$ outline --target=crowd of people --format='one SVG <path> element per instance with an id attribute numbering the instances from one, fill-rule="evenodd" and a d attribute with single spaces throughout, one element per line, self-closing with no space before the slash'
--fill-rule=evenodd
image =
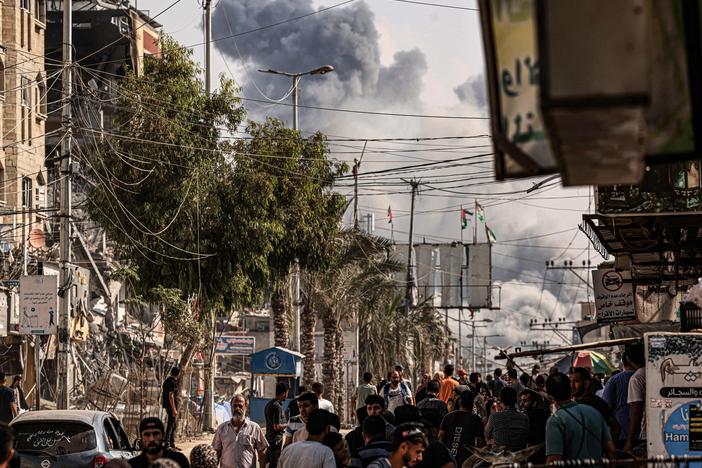
<path id="1" fill-rule="evenodd" d="M 623 369 L 612 374 L 606 381 L 582 367 L 571 368 L 566 376 L 553 367 L 546 375 L 536 365 L 528 375 L 509 361 L 505 375 L 499 368 L 485 378 L 478 372 L 469 373 L 450 364 L 432 376 L 424 374 L 420 385 L 415 390 L 399 365 L 381 382 L 374 384 L 372 374 L 366 372 L 351 401 L 355 408 L 356 427 L 342 437 L 340 421 L 331 403 L 323 398 L 324 386 L 316 382 L 309 391 L 303 386 L 285 410 L 283 404 L 288 398 L 289 389 L 285 383 L 277 383 L 275 395 L 265 407 L 266 431 L 247 417 L 247 399 L 239 393 L 231 401 L 231 419 L 217 427 L 211 444 L 197 445 L 188 458 L 173 446 L 172 432 L 156 417 L 146 417 L 139 426 L 142 452 L 131 460 L 113 460 L 104 467 L 254 468 L 258 466 L 270 468 L 401 468 L 406 467 L 445 468 L 489 466 L 475 452 L 482 448 L 495 452 L 524 452 L 532 463 L 551 463 L 559 461 L 613 459 L 629 454 L 642 455 L 645 448 L 645 383 L 643 346 L 639 343 L 626 346 L 622 361 Z M 162 403 L 172 424 L 177 416 L 177 406 L 168 391 Z M 3 439 L 0 449 L 0 468 L 12 457 L 12 444 Z M 12 430 L 0 421 L 0 434 L 11 438 Z M 11 391 L 0 389 L 0 397 L 10 398 Z"/>

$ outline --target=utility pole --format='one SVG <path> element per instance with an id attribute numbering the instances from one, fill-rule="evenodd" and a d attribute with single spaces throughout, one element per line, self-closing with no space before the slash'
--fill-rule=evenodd
<path id="1" fill-rule="evenodd" d="M 71 276 L 69 271 L 71 259 L 71 224 L 72 208 L 71 204 L 72 192 L 72 182 L 71 178 L 72 168 L 71 146 L 72 142 L 72 72 L 73 53 L 72 31 L 72 0 L 63 0 L 63 45 L 62 96 L 64 103 L 62 113 L 62 124 L 64 135 L 61 144 L 61 182 L 59 216 L 60 215 L 59 290 L 58 367 L 56 409 L 68 409 L 70 405 L 70 332 Z"/>
<path id="2" fill-rule="evenodd" d="M 411 186 L 411 209 L 410 218 L 409 237 L 407 261 L 406 294 L 405 312 L 408 313 L 411 307 L 412 299 L 412 292 L 413 278 L 411 265 L 412 265 L 413 235 L 415 200 L 420 183 L 416 180 L 407 181 Z"/>
<path id="3" fill-rule="evenodd" d="M 358 160 L 354 159 L 354 164 L 352 172 L 354 179 L 354 209 L 353 214 L 354 226 L 354 230 L 358 230 L 358 174 L 365 151 L 367 144 L 367 139 L 364 144 L 360 158 Z"/>
<path id="4" fill-rule="evenodd" d="M 294 345 L 293 349 L 298 352 L 301 352 L 301 326 L 300 322 L 301 308 L 301 296 L 300 277 L 301 273 L 300 268 L 299 259 L 295 257 L 293 270 L 294 274 L 294 306 L 295 310 L 294 325 Z"/>
<path id="5" fill-rule="evenodd" d="M 208 96 L 210 95 L 211 91 L 211 0 L 204 0 L 205 18 L 205 89 Z"/>
<path id="6" fill-rule="evenodd" d="M 211 353 L 204 365 L 204 373 L 205 385 L 203 399 L 203 429 L 208 430 L 212 429 L 214 420 L 213 414 L 214 410 L 214 376 L 215 372 L 213 368 L 215 359 L 216 345 L 214 342 L 211 347 Z M 205 90 L 208 97 L 211 95 L 211 0 L 204 0 L 205 18 Z M 212 337 L 216 339 L 216 320 L 214 312 L 212 310 L 209 314 Z M 198 308 L 200 305 L 200 296 L 197 299 Z"/>
<path id="7" fill-rule="evenodd" d="M 299 96 L 298 89 L 299 83 L 301 76 L 296 74 L 293 78 L 292 100 L 293 106 L 293 114 L 292 127 L 294 131 L 298 131 L 298 110 Z"/>

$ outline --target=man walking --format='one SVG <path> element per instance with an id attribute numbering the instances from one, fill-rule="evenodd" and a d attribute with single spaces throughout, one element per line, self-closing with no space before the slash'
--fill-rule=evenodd
<path id="1" fill-rule="evenodd" d="M 461 392 L 459 399 L 459 410 L 449 413 L 442 421 L 438 435 L 439 440 L 443 442 L 449 450 L 451 454 L 456 460 L 458 467 L 461 467 L 466 459 L 470 458 L 471 453 L 468 447 L 472 446 L 481 447 L 485 445 L 483 424 L 481 418 L 473 413 L 474 395 L 471 391 Z"/>
<path id="2" fill-rule="evenodd" d="M 232 420 L 222 423 L 216 430 L 212 444 L 217 454 L 220 468 L 256 468 L 256 453 L 262 466 L 265 466 L 265 454 L 269 445 L 259 425 L 246 417 L 247 403 L 243 395 L 237 394 L 231 399 Z"/>
<path id="3" fill-rule="evenodd" d="M 420 411 L 423 418 L 426 418 L 427 414 L 432 413 L 436 414 L 442 419 L 449 412 L 446 403 L 437 397 L 440 389 L 440 383 L 434 379 L 428 382 L 426 387 L 427 397 L 418 403 L 417 407 Z"/>
<path id="4" fill-rule="evenodd" d="M 308 434 L 307 440 L 296 442 L 286 447 L 280 457 L 279 468 L 336 468 L 336 463 L 333 450 L 322 443 L 326 434 L 330 431 L 330 427 L 331 413 L 320 409 L 316 409 L 311 412 L 307 420 L 306 427 Z"/>
<path id="5" fill-rule="evenodd" d="M 332 402 L 328 400 L 323 398 L 324 389 L 324 385 L 320 382 L 316 382 L 312 384 L 312 391 L 317 395 L 318 399 L 318 408 L 327 411 L 331 413 L 335 413 L 334 408 Z"/>
<path id="6" fill-rule="evenodd" d="M 20 410 L 25 411 L 29 410 L 29 406 L 26 401 L 24 392 L 22 388 L 22 375 L 15 375 L 12 382 L 11 387 L 15 394 L 15 402 L 18 407 L 18 413 Z"/>
<path id="7" fill-rule="evenodd" d="M 516 407 L 517 403 L 517 393 L 512 387 L 505 387 L 500 394 L 500 400 L 502 407 L 501 411 L 491 414 L 485 428 L 485 435 L 488 441 L 492 441 L 492 451 L 506 449 L 512 451 L 517 451 L 526 448 L 528 440 L 530 428 L 530 421 L 527 415 L 518 412 Z"/>
<path id="8" fill-rule="evenodd" d="M 147 417 L 140 422 L 139 431 L 141 440 L 142 452 L 137 456 L 129 460 L 129 465 L 133 468 L 147 468 L 157 460 L 162 458 L 171 460 L 178 464 L 180 468 L 189 468 L 189 464 L 188 459 L 182 454 L 164 445 L 164 427 L 163 423 L 159 418 L 153 417 Z"/>
<path id="9" fill-rule="evenodd" d="M 522 384 L 518 377 L 518 371 L 514 368 L 510 368 L 507 375 L 508 377 L 508 386 L 514 389 L 518 396 L 522 391 L 528 388 Z"/>
<path id="10" fill-rule="evenodd" d="M 351 460 L 351 466 L 355 468 L 364 468 L 379 458 L 387 458 L 390 453 L 390 443 L 386 439 L 386 421 L 380 416 L 368 416 L 363 423 L 362 430 L 364 442 L 364 446 L 359 449 L 356 454 Z"/>
<path id="11" fill-rule="evenodd" d="M 572 391 L 569 379 L 564 373 L 556 372 L 547 379 L 546 388 L 557 409 L 549 418 L 546 425 L 546 464 L 563 461 L 589 459 L 601 459 L 605 455 L 610 459 L 614 459 L 615 448 L 607 424 L 599 412 L 590 406 L 579 404 L 571 401 Z"/>
<path id="12" fill-rule="evenodd" d="M 276 386 L 276 396 L 266 404 L 264 411 L 266 422 L 266 431 L 265 436 L 269 446 L 268 451 L 268 456 L 269 468 L 276 468 L 282 447 L 283 435 L 286 425 L 284 422 L 282 403 L 287 399 L 288 391 L 287 383 L 279 382 Z"/>
<path id="13" fill-rule="evenodd" d="M 369 468 L 396 468 L 413 467 L 422 461 L 424 452 L 428 446 L 428 441 L 422 430 L 422 425 L 417 423 L 407 422 L 399 425 L 393 432 L 391 438 L 390 455 L 386 458 L 379 458 L 369 465 Z"/>
<path id="14" fill-rule="evenodd" d="M 365 407 L 365 403 L 366 399 L 369 395 L 377 393 L 377 388 L 372 383 L 372 374 L 369 372 L 365 372 L 363 375 L 363 383 L 357 387 L 353 396 L 352 401 L 352 405 L 356 410 L 360 408 Z"/>
<path id="15" fill-rule="evenodd" d="M 177 367 L 172 367 L 170 374 L 165 380 L 162 387 L 162 406 L 166 411 L 167 417 L 167 421 L 165 439 L 165 446 L 176 449 L 175 442 L 174 442 L 177 425 L 177 418 L 178 414 L 177 407 L 177 379 L 180 373 L 180 369 Z"/>
<path id="16" fill-rule="evenodd" d="M 286 425 L 283 443 L 283 449 L 287 446 L 295 442 L 306 440 L 308 436 L 305 426 L 309 416 L 313 410 L 318 409 L 318 399 L 316 394 L 312 392 L 307 392 L 298 396 L 297 400 L 300 413 L 299 415 L 290 419 Z"/>
<path id="17" fill-rule="evenodd" d="M 459 385 L 458 381 L 453 378 L 454 366 L 448 363 L 444 368 L 444 378 L 441 382 L 439 397 L 443 401 L 448 404 L 449 400 L 453 397 L 453 389 Z"/>
<path id="18" fill-rule="evenodd" d="M 0 422 L 4 422 L 9 424 L 16 415 L 18 411 L 15 399 L 15 392 L 10 388 L 5 385 L 5 380 L 6 378 L 4 372 L 0 372 Z"/>
<path id="19" fill-rule="evenodd" d="M 596 395 L 592 391 L 592 378 L 589 370 L 582 367 L 576 367 L 570 375 L 572 393 L 574 400 L 578 403 L 587 405 L 596 409 L 603 417 L 609 427 L 613 440 L 619 440 L 620 430 L 619 424 L 614 417 L 610 408 L 604 400 Z"/>
<path id="20" fill-rule="evenodd" d="M 492 384 L 489 389 L 493 397 L 498 398 L 502 390 L 505 386 L 505 382 L 502 378 L 502 369 L 498 368 L 493 370 L 494 380 L 490 383 Z"/>
<path id="21" fill-rule="evenodd" d="M 545 442 L 545 435 L 546 425 L 549 414 L 543 407 L 541 400 L 541 396 L 534 390 L 524 390 L 519 394 L 520 404 L 520 410 L 529 418 L 530 426 L 528 441 L 528 446 L 536 446 Z M 545 461 L 545 450 L 543 447 L 530 457 L 529 461 L 533 463 L 543 464 Z"/>
<path id="22" fill-rule="evenodd" d="M 646 451 L 646 446 L 645 442 L 647 438 L 646 429 L 646 415 L 645 411 L 646 395 L 646 386 L 645 365 L 644 348 L 639 342 L 631 347 L 629 358 L 632 366 L 635 371 L 628 383 L 627 402 L 631 407 L 628 433 L 626 441 L 623 449 L 628 452 L 638 447 L 637 451 Z"/>
<path id="23" fill-rule="evenodd" d="M 630 416 L 630 405 L 627 401 L 629 381 L 635 372 L 635 369 L 631 362 L 630 355 L 632 351 L 631 345 L 627 345 L 622 356 L 622 360 L 623 370 L 609 378 L 603 392 L 602 399 L 608 404 L 614 415 L 621 429 L 618 439 L 614 437 L 615 446 L 621 449 L 625 445 L 628 435 Z"/>
<path id="24" fill-rule="evenodd" d="M 387 410 L 394 413 L 395 409 L 401 406 L 413 404 L 412 394 L 410 388 L 401 379 L 400 375 L 397 371 L 393 371 L 391 375 L 391 382 L 385 385 L 382 390 L 381 395 L 385 401 Z"/>

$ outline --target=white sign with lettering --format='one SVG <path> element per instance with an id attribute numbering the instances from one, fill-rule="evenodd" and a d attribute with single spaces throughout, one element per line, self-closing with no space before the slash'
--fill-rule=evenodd
<path id="1" fill-rule="evenodd" d="M 592 271 L 596 310 L 597 323 L 607 323 L 632 320 L 636 320 L 635 300 L 630 273 L 625 271 L 619 271 L 612 269 L 598 269 Z"/>
<path id="2" fill-rule="evenodd" d="M 58 315 L 57 306 L 57 276 L 49 275 L 35 275 L 33 276 L 22 276 L 20 280 L 20 317 L 19 330 L 20 334 L 45 335 L 55 334 L 57 330 Z"/>

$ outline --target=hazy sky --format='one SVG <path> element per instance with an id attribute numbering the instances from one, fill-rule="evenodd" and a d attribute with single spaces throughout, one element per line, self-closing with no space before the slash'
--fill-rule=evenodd
<path id="1" fill-rule="evenodd" d="M 339 7 L 266 30 L 216 42 L 213 52 L 214 77 L 222 73 L 235 79 L 244 97 L 258 99 L 281 98 L 289 88 L 289 79 L 255 72 L 259 68 L 296 72 L 331 63 L 337 72 L 302 80 L 301 105 L 384 112 L 479 117 L 488 115 L 484 95 L 482 44 L 478 12 L 411 4 L 390 0 L 358 0 Z M 544 271 L 544 261 L 572 259 L 577 263 L 587 259 L 587 239 L 576 230 L 588 205 L 588 189 L 551 187 L 521 199 L 535 179 L 496 184 L 491 173 L 492 159 L 484 156 L 475 166 L 412 174 L 426 182 L 417 200 L 415 243 L 425 238 L 428 242 L 460 240 L 459 212 L 461 203 L 472 209 L 475 197 L 486 207 L 487 222 L 499 238 L 493 250 L 493 276 L 502 285 L 501 310 L 480 312 L 480 317 L 490 317 L 494 322 L 476 333 L 506 335 L 491 342 L 506 346 L 533 339 L 563 342 L 552 334 L 527 330 L 530 318 L 579 317 L 578 301 L 586 300 L 586 286 L 573 275 L 563 271 Z M 417 118 L 342 113 L 301 108 L 300 127 L 303 132 L 321 130 L 332 136 L 349 138 L 408 138 L 487 135 L 488 120 Z M 261 27 L 341 2 L 304 0 L 214 0 L 213 37 L 217 38 Z M 488 138 L 429 142 L 369 142 L 360 173 L 492 152 Z M 407 185 L 399 185 L 370 186 L 362 184 L 360 202 L 362 213 L 375 212 L 377 234 L 390 236 L 386 213 L 392 205 L 396 241 L 407 242 L 409 202 Z M 202 10 L 196 0 L 184 0 L 158 18 L 165 30 L 186 45 L 202 43 Z M 258 120 L 272 114 L 290 122 L 290 107 L 245 101 L 249 119 Z M 332 144 L 332 157 L 350 161 L 359 156 L 363 141 Z M 138 6 L 154 15 L 171 4 L 172 0 L 142 0 Z M 475 8 L 477 3 L 471 0 L 436 0 L 446 5 Z M 194 47 L 196 59 L 203 60 L 203 46 Z M 352 193 L 348 183 L 338 189 L 345 194 Z M 593 265 L 602 260 L 594 251 L 591 255 Z M 471 240 L 472 231 L 463 231 L 465 241 Z M 479 238 L 484 241 L 484 230 L 480 225 Z"/>

